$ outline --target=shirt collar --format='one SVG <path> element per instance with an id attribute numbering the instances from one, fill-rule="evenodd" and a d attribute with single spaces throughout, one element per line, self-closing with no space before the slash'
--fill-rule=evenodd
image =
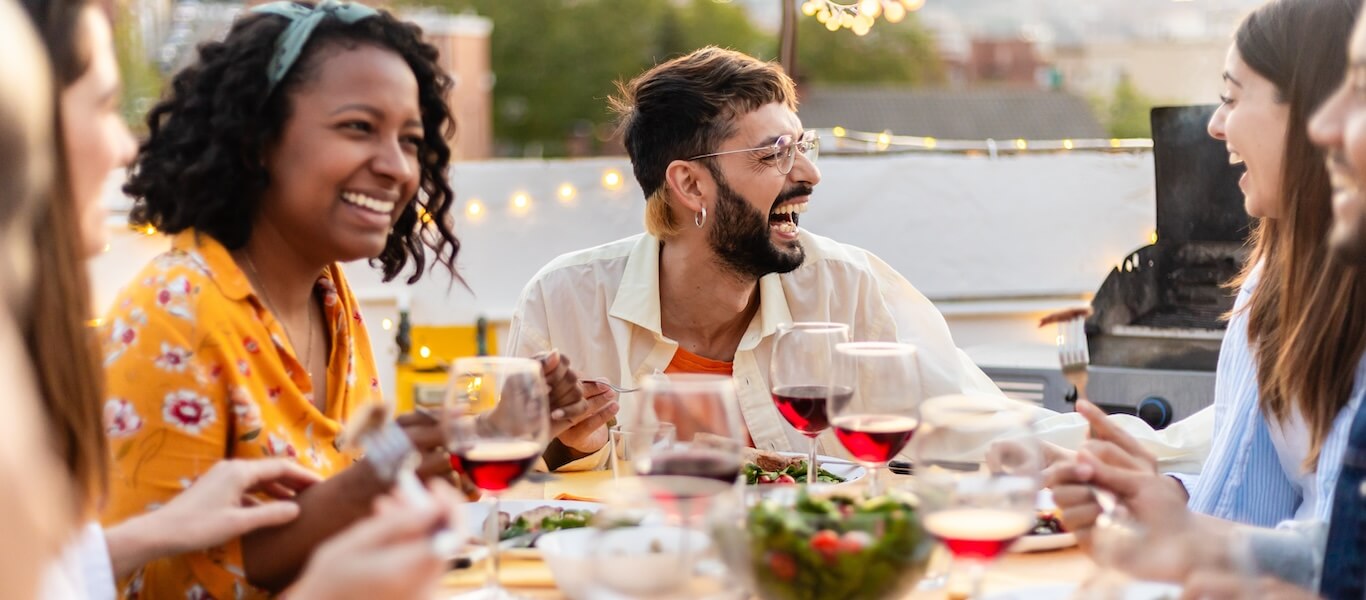
<path id="1" fill-rule="evenodd" d="M 633 323 L 658 335 L 662 335 L 659 283 L 660 241 L 652 235 L 643 234 L 629 254 L 617 294 L 609 313 L 613 317 Z M 759 309 L 748 331 L 753 332 L 757 321 L 759 337 L 752 339 L 749 333 L 743 338 L 739 349 L 752 349 L 761 340 L 775 333 L 778 325 L 792 320 L 781 278 L 779 274 L 767 274 L 759 280 Z"/>
<path id="2" fill-rule="evenodd" d="M 212 236 L 189 229 L 174 235 L 172 241 L 173 249 L 187 253 L 204 268 L 210 278 L 224 295 L 233 300 L 243 300 L 252 295 L 253 290 L 247 276 L 236 263 L 227 248 Z"/>

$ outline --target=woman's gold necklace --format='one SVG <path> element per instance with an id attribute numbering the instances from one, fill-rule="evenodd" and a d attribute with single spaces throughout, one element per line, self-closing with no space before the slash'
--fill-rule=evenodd
<path id="1" fill-rule="evenodd" d="M 293 347 L 298 348 L 288 328 L 280 318 L 281 313 L 273 303 L 261 277 L 249 254 L 244 250 L 243 255 L 252 274 L 259 286 L 263 298 L 281 326 Z M 304 368 L 310 379 L 313 378 L 311 358 L 312 358 L 314 337 L 313 332 L 313 306 L 308 306 L 306 311 L 308 322 L 308 339 L 306 353 L 302 356 Z"/>

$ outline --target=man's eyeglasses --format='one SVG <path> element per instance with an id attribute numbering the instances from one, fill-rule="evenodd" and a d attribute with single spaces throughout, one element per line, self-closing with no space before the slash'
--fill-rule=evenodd
<path id="1" fill-rule="evenodd" d="M 815 131 L 808 130 L 802 133 L 800 137 L 794 140 L 794 136 L 790 134 L 779 136 L 772 145 L 761 147 L 717 152 L 695 156 L 688 159 L 690 161 L 711 157 L 729 154 L 749 152 L 765 152 L 764 161 L 771 161 L 781 174 L 789 174 L 795 162 L 795 157 L 799 153 L 805 156 L 809 161 L 813 162 L 817 159 L 819 139 Z"/>

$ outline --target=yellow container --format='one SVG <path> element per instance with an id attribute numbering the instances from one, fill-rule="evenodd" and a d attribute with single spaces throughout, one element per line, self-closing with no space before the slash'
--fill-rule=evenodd
<path id="1" fill-rule="evenodd" d="M 398 414 L 409 412 L 417 405 L 432 408 L 439 407 L 444 397 L 447 380 L 446 367 L 456 358 L 478 355 L 478 326 L 413 326 L 410 334 L 412 342 L 408 362 L 398 364 L 396 370 L 396 388 L 395 409 Z M 486 354 L 497 354 L 497 341 L 494 327 L 490 326 L 486 328 Z"/>

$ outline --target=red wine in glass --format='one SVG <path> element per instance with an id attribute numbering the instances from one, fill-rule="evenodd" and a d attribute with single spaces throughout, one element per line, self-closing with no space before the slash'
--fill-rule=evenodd
<path id="1" fill-rule="evenodd" d="M 852 389 L 841 385 L 833 389 L 829 386 L 809 385 L 776 387 L 773 391 L 773 399 L 780 413 L 797 431 L 809 437 L 815 437 L 830 426 L 828 407 L 828 402 L 833 401 L 837 403 L 847 401 L 852 395 Z"/>
<path id="2" fill-rule="evenodd" d="M 642 470 L 642 475 L 651 476 L 672 476 L 705 478 L 728 484 L 734 483 L 740 475 L 740 464 L 737 455 L 706 449 L 682 449 L 657 453 L 650 458 L 648 469 Z"/>
<path id="3" fill-rule="evenodd" d="M 956 558 L 981 561 L 993 560 L 1005 552 L 1019 538 L 1027 533 L 1034 524 L 1032 516 L 1014 511 L 986 508 L 959 508 L 941 511 L 927 515 L 924 521 L 926 529 L 943 543 Z"/>
<path id="4" fill-rule="evenodd" d="M 919 423 L 916 418 L 899 415 L 878 415 L 856 414 L 836 418 L 833 423 L 837 438 L 856 460 L 867 463 L 884 464 L 904 449 L 906 445 L 911 439 Z"/>
<path id="5" fill-rule="evenodd" d="M 482 441 L 451 453 L 450 459 L 453 470 L 466 476 L 480 489 L 488 491 L 503 491 L 523 477 L 541 454 L 541 446 L 532 442 L 520 440 Z"/>

